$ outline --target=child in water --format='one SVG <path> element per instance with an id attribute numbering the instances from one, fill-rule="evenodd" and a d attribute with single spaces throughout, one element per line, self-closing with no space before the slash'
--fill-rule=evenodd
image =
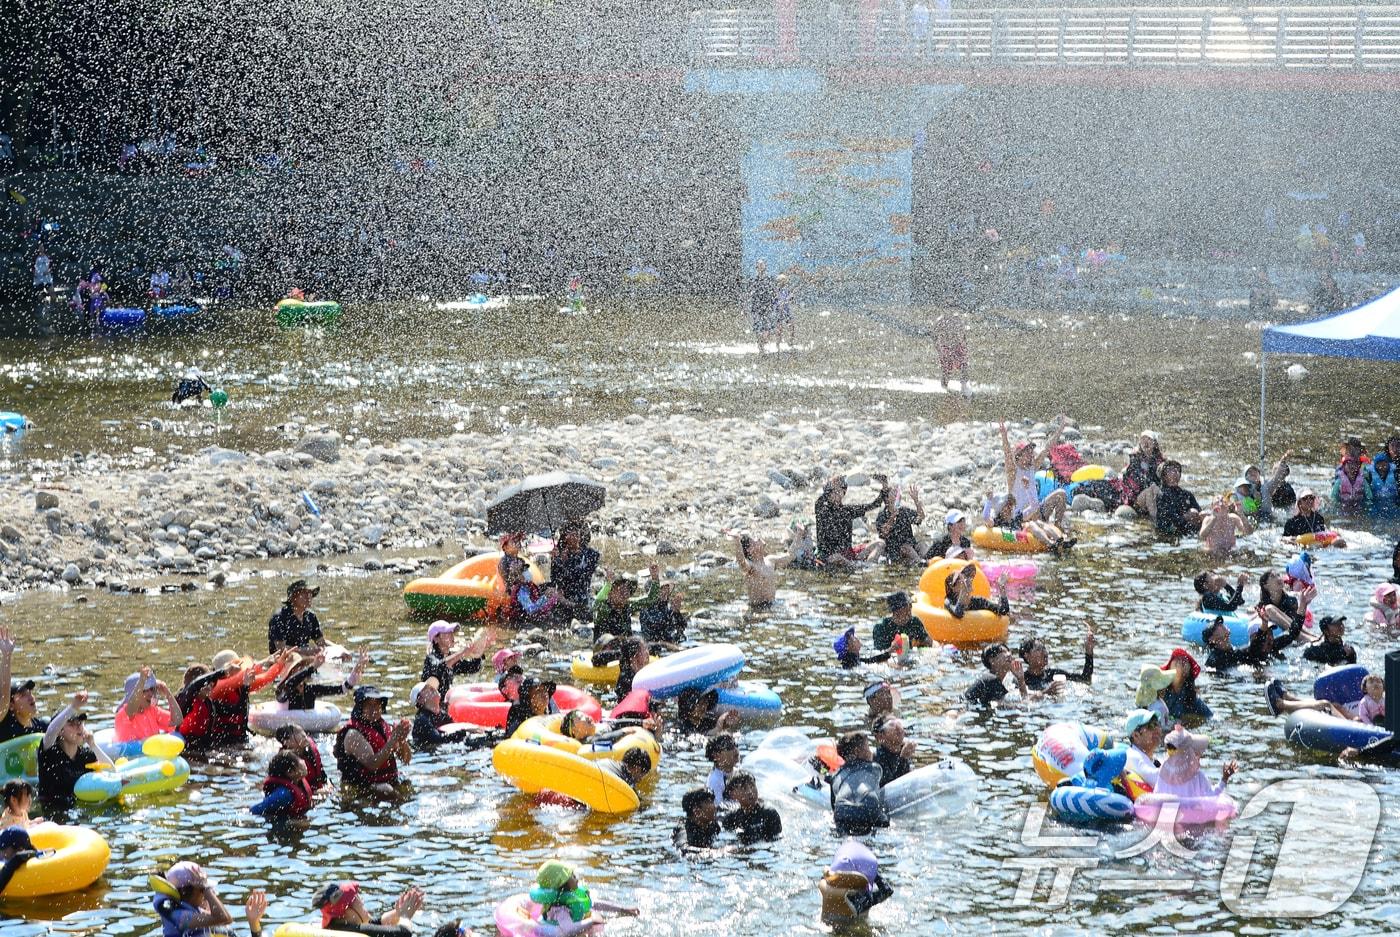
<path id="1" fill-rule="evenodd" d="M 708 788 L 695 788 L 683 795 L 681 803 L 684 815 L 684 825 L 677 830 L 674 838 L 678 847 L 684 849 L 712 849 L 716 839 L 722 831 L 718 818 L 718 801 Z"/>
<path id="2" fill-rule="evenodd" d="M 32 806 L 34 795 L 34 789 L 27 781 L 20 779 L 13 779 L 5 782 L 0 792 L 4 806 L 3 813 L 0 813 L 0 829 L 6 829 L 13 826 L 24 828 L 43 822 L 44 817 L 30 817 L 29 812 Z"/>
<path id="3" fill-rule="evenodd" d="M 307 766 L 297 755 L 280 751 L 269 763 L 268 776 L 263 783 L 264 799 L 250 808 L 251 812 L 280 825 L 305 822 L 304 818 L 314 804 L 314 793 L 307 779 Z"/>
<path id="4" fill-rule="evenodd" d="M 1385 682 L 1383 678 L 1377 675 L 1371 674 L 1364 678 L 1362 684 L 1363 698 L 1357 703 L 1357 715 L 1358 721 L 1373 725 L 1380 725 L 1384 723 L 1385 717 Z"/>
<path id="5" fill-rule="evenodd" d="M 713 766 L 706 783 L 706 788 L 712 793 L 715 806 L 723 805 L 725 797 L 724 792 L 727 784 L 739 762 L 740 758 L 737 745 L 732 735 L 726 733 L 716 736 L 708 741 L 705 748 L 705 756 Z"/>
<path id="6" fill-rule="evenodd" d="M 764 804 L 760 799 L 755 778 L 746 771 L 737 771 L 730 778 L 725 787 L 724 797 L 737 803 L 736 808 L 726 813 L 721 819 L 721 825 L 725 830 L 738 831 L 738 842 L 745 845 L 774 840 L 782 835 L 782 821 L 776 810 Z"/>
<path id="7" fill-rule="evenodd" d="M 1209 739 L 1205 736 L 1192 734 L 1178 723 L 1164 738 L 1167 756 L 1160 769 L 1154 793 L 1172 795 L 1182 798 L 1213 797 L 1223 792 L 1230 779 L 1237 771 L 1237 763 L 1232 759 L 1223 766 L 1221 783 L 1215 787 L 1211 785 L 1201 770 L 1200 757 L 1208 747 Z"/>
<path id="8" fill-rule="evenodd" d="M 581 884 L 573 868 L 560 860 L 555 859 L 544 862 L 537 871 L 536 884 L 529 892 L 530 900 L 541 907 L 540 922 L 548 921 L 555 925 L 548 933 L 562 937 L 583 934 L 595 927 L 601 928 L 605 921 L 598 911 L 633 917 L 638 916 L 639 909 L 593 900 L 588 889 Z"/>
<path id="9" fill-rule="evenodd" d="M 762 539 L 743 534 L 735 537 L 737 563 L 744 575 L 751 609 L 768 607 L 775 601 L 778 578 L 777 571 L 792 564 L 792 557 L 786 554 L 767 556 L 767 544 Z"/>
<path id="10" fill-rule="evenodd" d="M 833 644 L 833 648 L 840 666 L 846 669 L 853 669 L 863 663 L 876 663 L 888 661 L 895 651 L 888 650 L 866 657 L 861 657 L 860 653 L 862 645 L 854 627 L 850 627 L 837 638 Z M 896 635 L 898 639 L 904 635 Z"/>

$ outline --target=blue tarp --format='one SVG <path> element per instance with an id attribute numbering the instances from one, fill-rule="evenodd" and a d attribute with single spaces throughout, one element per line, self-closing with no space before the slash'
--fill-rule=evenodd
<path id="1" fill-rule="evenodd" d="M 1320 320 L 1293 325 L 1268 328 L 1262 333 L 1261 350 L 1265 353 L 1285 353 L 1400 361 L 1400 287 L 1362 305 Z"/>

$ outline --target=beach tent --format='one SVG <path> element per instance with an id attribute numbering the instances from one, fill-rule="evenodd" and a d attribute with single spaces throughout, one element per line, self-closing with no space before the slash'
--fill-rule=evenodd
<path id="1" fill-rule="evenodd" d="M 1263 331 L 1261 339 L 1259 464 L 1264 463 L 1264 451 L 1267 355 L 1271 353 L 1299 354 L 1357 358 L 1385 361 L 1400 361 L 1400 287 L 1358 306 L 1319 320 L 1292 325 L 1268 328 Z"/>

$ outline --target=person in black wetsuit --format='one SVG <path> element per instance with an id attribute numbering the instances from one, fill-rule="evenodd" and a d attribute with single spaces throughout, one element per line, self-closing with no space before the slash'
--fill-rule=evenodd
<path id="1" fill-rule="evenodd" d="M 1091 625 L 1087 625 L 1083 644 L 1084 650 L 1084 664 L 1079 674 L 1049 666 L 1048 652 L 1043 642 L 1038 636 L 1032 635 L 1023 640 L 1018 650 L 1018 655 L 1024 663 L 1024 680 L 1029 690 L 1056 692 L 1067 681 L 1088 684 L 1092 683 L 1094 667 L 1094 656 L 1095 638 Z"/>
<path id="2" fill-rule="evenodd" d="M 722 828 L 718 818 L 718 806 L 710 790 L 706 788 L 697 788 L 689 791 L 682 797 L 681 805 L 684 813 L 684 822 L 682 827 L 676 831 L 674 838 L 678 846 L 683 849 L 707 849 L 714 848 L 716 838 L 720 835 Z"/>
<path id="3" fill-rule="evenodd" d="M 964 512 L 957 510 L 950 510 L 945 518 L 945 534 L 934 540 L 925 554 L 925 560 L 934 561 L 948 557 L 949 550 L 955 545 L 963 549 L 970 549 L 973 545 L 967 534 L 967 517 Z"/>
<path id="4" fill-rule="evenodd" d="M 916 749 L 915 742 L 907 739 L 902 721 L 895 716 L 884 720 L 875 731 L 877 746 L 873 754 L 873 761 L 883 769 L 880 786 L 884 787 L 892 781 L 909 773 L 912 769 L 911 759 Z"/>
<path id="5" fill-rule="evenodd" d="M 1317 495 L 1315 491 L 1309 488 L 1304 488 L 1298 493 L 1296 505 L 1297 512 L 1284 523 L 1283 536 L 1292 537 L 1320 533 L 1328 529 L 1328 521 L 1320 512 L 1316 511 Z M 1346 544 L 1339 539 L 1333 543 L 1341 548 Z"/>
<path id="6" fill-rule="evenodd" d="M 836 829 L 842 835 L 867 835 L 875 829 L 889 826 L 889 817 L 882 798 L 879 793 L 883 769 L 875 762 L 868 736 L 862 732 L 852 732 L 842 737 L 837 744 L 837 753 L 845 763 L 830 778 L 830 795 Z"/>
<path id="7" fill-rule="evenodd" d="M 871 476 L 881 486 L 879 494 L 870 502 L 860 505 L 846 505 L 844 501 L 848 488 L 845 477 L 838 475 L 827 480 L 814 507 L 817 556 L 828 568 L 847 568 L 857 561 L 873 561 L 879 558 L 883 549 L 883 543 L 877 540 L 857 548 L 853 544 L 853 522 L 881 504 L 885 499 L 888 483 L 884 475 Z"/>
<path id="8" fill-rule="evenodd" d="M 453 650 L 458 624 L 440 619 L 430 625 L 427 632 L 427 649 L 419 680 L 435 680 L 440 693 L 445 695 L 451 687 L 454 677 L 479 673 L 482 667 L 484 650 L 489 636 L 484 632 L 459 650 Z"/>
<path id="9" fill-rule="evenodd" d="M 1155 528 L 1160 533 L 1176 536 L 1199 532 L 1201 521 L 1200 506 L 1194 494 L 1181 487 L 1182 465 L 1174 459 L 1163 462 L 1160 469 L 1161 489 L 1156 495 L 1153 514 Z"/>
<path id="10" fill-rule="evenodd" d="M 1022 699 L 1030 698 L 1024 675 L 1024 667 L 1020 660 L 1012 656 L 1006 645 L 998 643 L 983 649 L 982 660 L 989 673 L 979 678 L 963 694 L 969 706 L 984 706 L 1003 700 L 1008 694 L 1004 683 L 1007 673 L 1014 674 Z"/>
<path id="11" fill-rule="evenodd" d="M 268 625 L 269 654 L 288 647 L 308 653 L 323 647 L 326 642 L 318 618 L 310 608 L 311 602 L 319 593 L 319 587 L 311 587 L 305 579 L 299 579 L 288 585 L 286 602 L 280 610 L 270 618 Z"/>
<path id="12" fill-rule="evenodd" d="M 722 815 L 720 822 L 724 830 L 737 831 L 738 843 L 745 845 L 776 840 L 782 835 L 782 823 L 778 812 L 760 800 L 755 777 L 747 771 L 736 771 L 726 784 L 724 795 L 727 800 L 734 801 L 738 806 Z"/>
<path id="13" fill-rule="evenodd" d="M 883 506 L 876 518 L 876 533 L 884 542 L 883 554 L 889 562 L 922 565 L 923 559 L 919 552 L 913 528 L 923 522 L 925 513 L 917 488 L 911 484 L 908 489 L 914 508 L 899 507 L 899 489 L 891 486 L 885 488 L 883 494 Z"/>
<path id="14" fill-rule="evenodd" d="M 739 714 L 731 709 L 720 713 L 717 709 L 719 700 L 718 691 L 712 688 L 705 690 L 689 686 L 677 696 L 678 730 L 681 734 L 690 735 L 694 734 L 711 735 L 738 729 L 740 724 Z"/>
<path id="15" fill-rule="evenodd" d="M 38 857 L 40 853 L 33 844 L 26 830 L 18 826 L 13 826 L 0 831 L 0 886 L 0 895 L 2 895 L 16 871 L 31 859 Z"/>
<path id="16" fill-rule="evenodd" d="M 850 627 L 837 638 L 833 645 L 840 666 L 846 669 L 853 669 L 863 663 L 877 663 L 887 661 L 892 655 L 892 651 L 888 650 L 865 657 L 860 656 L 861 643 L 854 627 Z"/>
<path id="17" fill-rule="evenodd" d="M 566 623 L 575 620 L 586 622 L 591 620 L 592 580 L 600 559 L 600 553 L 589 546 L 589 530 L 583 521 L 568 521 L 560 529 L 550 564 L 551 584 L 558 589 L 561 598 L 554 610 L 555 621 Z"/>
<path id="18" fill-rule="evenodd" d="M 990 611 L 1004 617 L 1010 613 L 1008 600 L 1004 592 L 995 603 L 972 593 L 973 584 L 978 568 L 970 562 L 955 573 L 950 573 L 945 579 L 945 608 L 955 618 L 962 618 L 967 612 Z"/>
<path id="19" fill-rule="evenodd" d="M 1231 586 L 1224 576 L 1208 571 L 1203 571 L 1194 578 L 1193 585 L 1199 596 L 1197 606 L 1202 611 L 1221 613 L 1232 613 L 1244 604 L 1243 589 L 1248 577 L 1247 573 L 1240 573 L 1235 584 Z"/>
<path id="20" fill-rule="evenodd" d="M 1319 624 L 1322 640 L 1308 646 L 1303 653 L 1304 659 L 1329 666 L 1357 663 L 1357 656 L 1355 647 L 1343 641 L 1345 629 L 1345 616 L 1325 616 L 1320 619 Z"/>
<path id="21" fill-rule="evenodd" d="M 494 741 L 490 734 L 480 734 L 464 729 L 446 733 L 441 731 L 442 727 L 451 723 L 451 718 L 441 707 L 442 697 L 433 681 L 424 681 L 415 685 L 409 693 L 409 703 L 416 709 L 410 737 L 415 748 L 419 750 L 428 750 L 444 744 L 463 744 L 469 749 L 488 746 Z"/>
<path id="22" fill-rule="evenodd" d="M 1280 576 L 1276 572 L 1267 571 L 1260 576 L 1260 597 L 1256 606 L 1256 610 L 1261 619 L 1292 632 L 1295 626 L 1300 630 L 1306 622 L 1308 606 L 1316 594 L 1316 586 L 1306 586 L 1296 597 L 1287 591 Z"/>

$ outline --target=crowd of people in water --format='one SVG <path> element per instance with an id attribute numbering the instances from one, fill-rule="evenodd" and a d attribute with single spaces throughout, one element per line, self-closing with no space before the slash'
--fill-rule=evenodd
<path id="1" fill-rule="evenodd" d="M 579 741 L 615 739 L 638 725 L 657 735 L 701 736 L 710 775 L 682 796 L 676 845 L 684 851 L 773 841 L 783 835 L 782 818 L 741 763 L 739 720 L 713 689 L 687 688 L 671 712 L 652 700 L 633 710 L 620 705 L 606 722 L 558 705 L 555 684 L 495 624 L 466 639 L 457 622 L 438 620 L 427 626 L 420 678 L 406 697 L 411 714 L 390 720 L 393 695 L 369 683 L 369 654 L 339 655 L 313 609 L 320 588 L 298 578 L 268 623 L 266 655 L 259 660 L 231 648 L 186 668 L 175 688 L 148 666 L 126 677 L 107 744 L 89 728 L 90 695 L 80 689 L 49 719 L 37 712 L 34 680 L 16 677 L 16 636 L 0 627 L 0 743 L 40 732 L 37 788 L 20 779 L 5 783 L 0 831 L 0 894 L 16 870 L 37 855 L 26 831 L 43 816 L 62 819 L 77 807 L 75 789 L 84 774 L 114 764 L 114 747 L 177 732 L 193 756 L 248 746 L 254 695 L 267 694 L 290 710 L 312 711 L 321 699 L 348 698 L 349 718 L 335 731 L 328 759 L 315 738 L 296 724 L 277 728 L 260 800 L 246 809 L 275 825 L 307 825 L 330 790 L 390 802 L 405 796 L 401 770 L 417 756 L 497 745 L 532 718 L 558 715 L 560 734 Z M 1185 729 L 1214 715 L 1197 683 L 1202 671 L 1267 665 L 1300 646 L 1303 659 L 1327 666 L 1357 662 L 1342 615 L 1312 616 L 1317 589 L 1309 543 L 1335 533 L 1314 489 L 1292 487 L 1288 452 L 1268 472 L 1246 465 L 1230 493 L 1212 498 L 1208 510 L 1182 485 L 1183 467 L 1164 453 L 1158 433 L 1144 431 L 1120 471 L 1085 476 L 1075 491 L 1146 518 L 1166 537 L 1194 536 L 1213 554 L 1228 553 L 1240 535 L 1276 521 L 1302 548 L 1285 569 L 1259 573 L 1257 597 L 1248 597 L 1250 575 L 1229 578 L 1207 567 L 1194 578 L 1195 608 L 1212 618 L 1202 631 L 1203 659 L 1178 646 L 1163 663 L 1145 663 L 1122 723 L 1128 770 L 1156 785 L 1164 745 L 1195 746 Z M 574 519 L 553 533 L 546 552 L 532 557 L 524 531 L 500 537 L 498 625 L 591 632 L 593 667 L 616 665 L 615 698 L 626 701 L 653 651 L 678 651 L 689 639 L 683 591 L 653 563 L 643 582 L 603 567 L 586 521 Z M 872 498 L 849 502 L 845 476 L 826 478 L 809 522 L 792 522 L 784 552 L 771 554 L 762 536 L 735 532 L 735 557 L 753 608 L 771 606 L 786 570 L 844 573 L 878 561 L 917 567 L 943 560 L 967 561 L 946 576 L 943 610 L 955 619 L 985 611 L 1017 621 L 1004 582 L 992 597 L 972 591 L 982 559 L 964 512 L 951 509 L 930 538 L 917 533 L 927 519 L 920 492 L 876 473 Z M 906 735 L 896 685 L 881 677 L 866 685 L 864 726 L 835 740 L 836 770 L 822 769 L 838 833 L 860 836 L 889 823 L 878 791 L 913 770 L 917 747 Z M 1001 424 L 1006 490 L 986 492 L 981 526 L 1032 539 L 1063 557 L 1076 547 L 1065 484 L 1084 467 L 1073 446 L 1061 442 L 1068 421 L 1061 415 L 1040 444 L 1017 439 Z M 1093 684 L 1096 637 L 1089 627 L 1077 668 L 1054 667 L 1044 641 L 1033 632 L 980 647 L 981 674 L 967 685 L 962 702 L 968 708 L 1009 705 L 1063 693 L 1068 683 Z M 1342 516 L 1400 517 L 1393 461 L 1400 457 L 1400 435 L 1372 454 L 1355 438 L 1342 444 L 1329 498 Z M 152 904 L 167 937 L 198 937 L 227 928 L 233 917 L 198 864 L 182 860 L 154 879 Z M 849 671 L 898 661 L 934 642 L 903 591 L 884 596 L 885 613 L 869 630 L 848 627 L 833 640 L 834 664 Z M 557 858 L 540 866 L 530 896 L 557 934 L 582 933 L 609 914 L 635 914 L 637 910 L 594 900 L 571 865 Z M 371 913 L 359 883 L 333 881 L 320 891 L 314 905 L 327 929 L 383 935 L 407 934 L 425 896 L 414 887 L 380 913 Z M 1370 674 L 1355 708 L 1294 695 L 1277 680 L 1267 684 L 1267 703 L 1275 715 L 1313 709 L 1362 723 L 1384 723 L 1385 682 Z M 444 704 L 455 680 L 491 678 L 508 707 L 503 731 L 455 725 Z M 877 872 L 851 888 L 849 861 L 823 877 L 823 918 L 831 922 L 857 917 L 894 892 Z M 1390 580 L 1376 588 L 1368 620 L 1386 628 L 1400 623 L 1400 549 L 1396 544 Z M 656 769 L 648 752 L 636 748 L 602 767 L 633 789 Z M 1255 612 L 1246 645 L 1235 645 L 1225 619 L 1243 608 Z M 256 889 L 245 898 L 246 925 L 258 935 L 268 897 Z M 1343 759 L 1389 759 L 1388 737 Z M 437 929 L 436 937 L 467 934 L 455 920 Z M 857 521 L 874 537 L 857 543 Z M 1236 770 L 1227 762 L 1218 791 Z"/>

